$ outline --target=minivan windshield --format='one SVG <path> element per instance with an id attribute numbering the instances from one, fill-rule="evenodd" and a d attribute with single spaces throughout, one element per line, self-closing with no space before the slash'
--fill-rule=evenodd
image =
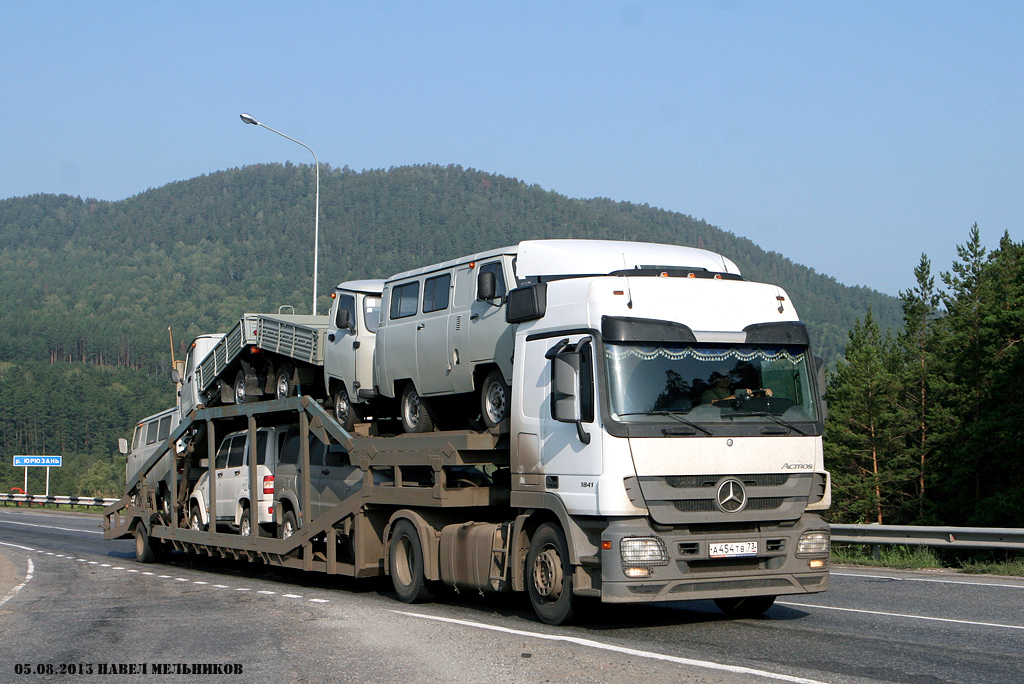
<path id="1" fill-rule="evenodd" d="M 605 343 L 605 351 L 610 409 L 613 419 L 628 422 L 671 421 L 670 413 L 693 423 L 762 422 L 810 422 L 818 420 L 812 373 L 811 355 L 807 346 L 767 344 L 720 344 L 677 342 L 659 343 Z"/>

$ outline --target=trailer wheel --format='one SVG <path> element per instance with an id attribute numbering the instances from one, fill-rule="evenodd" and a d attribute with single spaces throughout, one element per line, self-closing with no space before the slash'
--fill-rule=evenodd
<path id="1" fill-rule="evenodd" d="M 481 412 L 485 425 L 489 428 L 497 427 L 509 414 L 510 396 L 511 390 L 505 382 L 501 371 L 493 368 L 488 374 L 481 387 L 480 397 L 481 401 Z"/>
<path id="2" fill-rule="evenodd" d="M 286 539 L 293 535 L 297 530 L 296 518 L 294 514 L 290 509 L 282 515 L 282 523 L 278 529 L 278 533 L 281 539 Z"/>
<path id="3" fill-rule="evenodd" d="M 742 618 L 757 617 L 770 609 L 776 600 L 776 596 L 750 596 L 746 597 L 714 599 L 716 605 L 722 612 L 731 617 Z"/>
<path id="4" fill-rule="evenodd" d="M 293 382 L 294 374 L 294 368 L 289 364 L 285 364 L 277 371 L 275 382 L 275 395 L 276 399 L 282 399 L 287 398 L 295 394 L 295 386 Z"/>
<path id="5" fill-rule="evenodd" d="M 354 411 L 350 401 L 349 396 L 344 386 L 339 385 L 333 396 L 333 409 L 334 417 L 344 430 L 351 433 L 354 427 L 355 420 Z"/>
<path id="6" fill-rule="evenodd" d="M 402 394 L 400 411 L 403 430 L 407 433 L 418 433 L 431 432 L 434 427 L 434 421 L 429 402 L 418 395 L 414 385 L 410 382 L 405 387 Z"/>
<path id="7" fill-rule="evenodd" d="M 141 563 L 152 563 L 156 561 L 156 554 L 151 545 L 149 536 L 144 525 L 140 523 L 136 528 L 135 533 L 135 551 L 137 561 Z"/>
<path id="8" fill-rule="evenodd" d="M 538 528 L 531 540 L 527 558 L 527 584 L 531 603 L 538 617 L 547 624 L 559 625 L 571 622 L 573 617 L 573 569 L 569 559 L 568 548 L 564 534 L 559 526 L 546 522 Z"/>
<path id="9" fill-rule="evenodd" d="M 415 526 L 407 518 L 397 521 L 392 534 L 389 552 L 389 566 L 392 582 L 399 599 L 407 603 L 416 603 L 428 600 L 432 597 L 424 575 L 424 564 L 420 542 Z"/>

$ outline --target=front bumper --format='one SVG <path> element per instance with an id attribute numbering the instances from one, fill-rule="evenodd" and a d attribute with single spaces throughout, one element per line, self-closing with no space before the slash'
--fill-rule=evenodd
<path id="1" fill-rule="evenodd" d="M 816 593 L 828 589 L 828 553 L 804 557 L 796 557 L 797 544 L 804 531 L 829 529 L 817 515 L 806 515 L 793 524 L 762 524 L 753 531 L 719 530 L 703 526 L 696 533 L 684 528 L 667 532 L 655 531 L 647 518 L 631 518 L 614 522 L 601 534 L 602 546 L 611 546 L 601 551 L 601 600 L 610 603 L 645 602 L 707 599 L 734 597 Z M 627 537 L 658 538 L 663 542 L 668 562 L 663 564 L 647 564 L 651 573 L 644 577 L 627 577 L 626 569 L 637 565 L 623 562 L 620 550 L 622 539 Z M 757 541 L 757 555 L 752 557 L 711 558 L 709 550 L 711 544 L 748 542 Z"/>

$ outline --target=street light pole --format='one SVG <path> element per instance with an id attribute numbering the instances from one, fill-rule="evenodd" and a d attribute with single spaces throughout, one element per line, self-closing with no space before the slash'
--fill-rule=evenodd
<path id="1" fill-rule="evenodd" d="M 307 145 L 258 121 L 249 114 L 243 113 L 239 116 L 244 123 L 263 127 L 285 138 L 306 148 L 313 156 L 315 161 L 316 177 L 316 182 L 314 251 L 314 263 L 313 267 L 314 273 L 312 308 L 313 315 L 317 315 L 318 255 L 319 213 L 319 193 L 320 189 L 319 170 L 319 162 L 317 156 L 313 150 Z"/>

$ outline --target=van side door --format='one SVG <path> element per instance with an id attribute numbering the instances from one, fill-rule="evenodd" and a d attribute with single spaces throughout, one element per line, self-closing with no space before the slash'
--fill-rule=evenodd
<path id="1" fill-rule="evenodd" d="M 423 291 L 422 304 L 416 326 L 416 334 L 417 390 L 423 395 L 442 393 L 451 393 L 453 387 L 452 380 L 452 362 L 449 357 L 448 322 L 448 312 L 451 295 L 452 273 L 447 272 L 427 277 L 423 282 Z"/>

